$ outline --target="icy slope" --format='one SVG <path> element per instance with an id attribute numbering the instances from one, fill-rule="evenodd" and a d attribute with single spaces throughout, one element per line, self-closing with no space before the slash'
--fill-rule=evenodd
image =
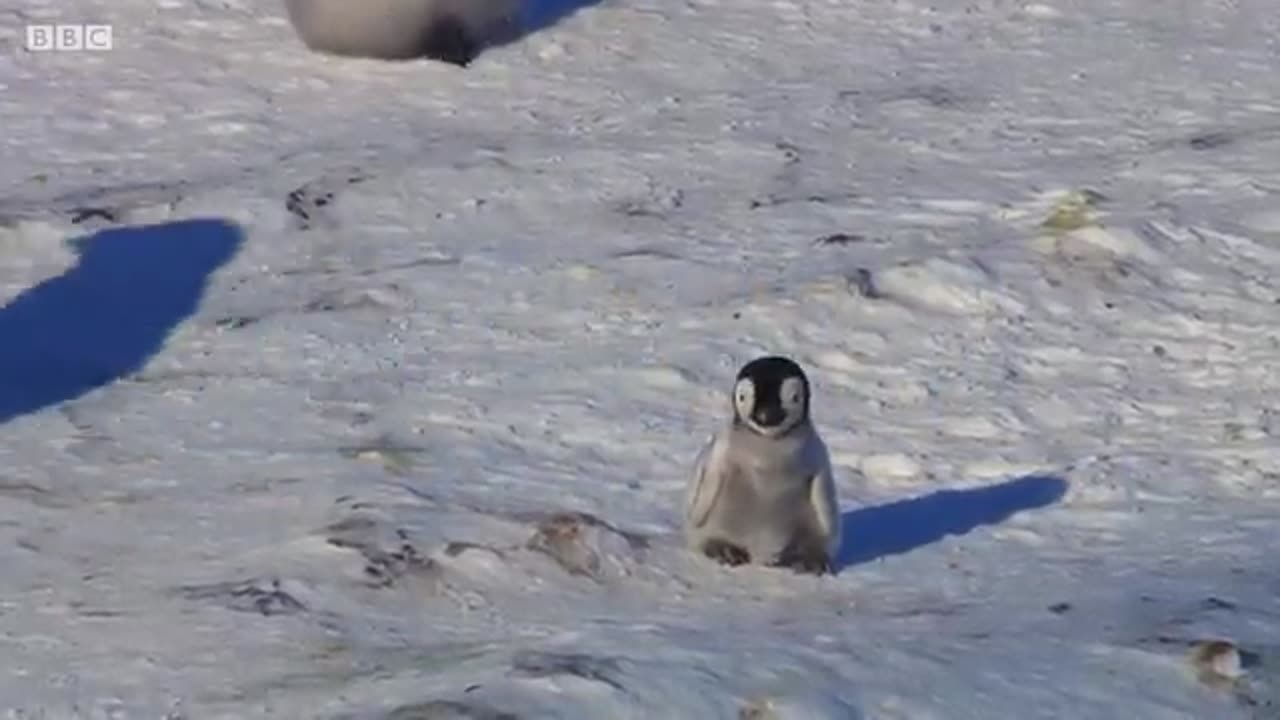
<path id="1" fill-rule="evenodd" d="M 1280 629 L 1274 550 L 1280 487 L 1274 404 L 1280 384 L 1280 133 L 1277 17 L 1269 3 L 971 2 L 944 8 L 903 2 L 608 2 L 584 9 L 463 69 L 318 58 L 304 51 L 272 3 L 0 2 L 0 217 L 0 704 L 12 717 L 245 718 L 1273 718 Z M 679 549 L 676 511 L 690 461 L 726 411 L 725 391 L 738 364 L 763 351 L 790 353 L 811 370 L 818 423 L 834 453 L 849 530 L 842 573 L 822 580 L 757 569 L 724 571 Z M 21 52 L 23 23 L 111 21 L 117 49 L 100 55 Z M 1236 684 L 1199 677 L 1185 656 L 1197 640 L 1238 642 L 1247 674 Z M 139 264 L 161 238 L 192 243 L 191 221 L 211 231 L 218 252 L 176 259 L 173 276 Z"/>

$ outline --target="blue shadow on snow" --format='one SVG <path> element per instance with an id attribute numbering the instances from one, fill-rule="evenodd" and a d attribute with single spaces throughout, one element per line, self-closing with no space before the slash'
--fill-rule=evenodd
<path id="1" fill-rule="evenodd" d="M 949 535 L 962 535 L 982 526 L 999 524 L 1020 511 L 1044 507 L 1055 503 L 1065 495 L 1068 485 L 1063 478 L 1045 475 L 1032 475 L 978 488 L 938 491 L 928 495 L 879 506 L 859 509 L 844 514 L 842 545 L 837 557 L 837 567 L 843 568 L 910 551 L 941 540 Z"/>
<path id="2" fill-rule="evenodd" d="M 113 228 L 71 241 L 79 256 L 74 268 L 27 290 L 0 309 L 0 423 L 76 398 L 140 370 L 163 346 L 172 329 L 197 309 L 210 275 L 233 257 L 243 242 L 243 232 L 234 224 L 214 219 L 197 219 L 146 226 Z"/>
<path id="3" fill-rule="evenodd" d="M 522 7 L 522 20 L 521 37 L 535 33 L 550 27 L 580 10 L 600 3 L 602 0 L 524 0 Z"/>

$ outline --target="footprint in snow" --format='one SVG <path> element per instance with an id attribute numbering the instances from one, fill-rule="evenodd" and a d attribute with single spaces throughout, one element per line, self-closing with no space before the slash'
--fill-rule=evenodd
<path id="1" fill-rule="evenodd" d="M 563 512 L 539 519 L 535 532 L 525 544 L 525 548 L 549 557 L 571 575 L 589 578 L 597 582 L 604 582 L 609 576 L 628 575 L 627 561 L 637 562 L 639 554 L 648 549 L 648 540 L 641 535 L 621 530 L 591 514 L 579 512 Z"/>

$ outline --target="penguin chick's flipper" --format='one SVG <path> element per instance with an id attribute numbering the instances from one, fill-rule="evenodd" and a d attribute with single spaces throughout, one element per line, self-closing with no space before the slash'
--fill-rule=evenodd
<path id="1" fill-rule="evenodd" d="M 421 40 L 421 51 L 426 57 L 465 68 L 476 58 L 481 49 L 463 22 L 454 17 L 443 17 L 431 25 Z"/>
<path id="2" fill-rule="evenodd" d="M 773 567 L 788 568 L 800 573 L 819 575 L 834 574 L 834 569 L 829 557 L 823 549 L 811 543 L 799 543 L 785 549 L 773 563 Z"/>
<path id="3" fill-rule="evenodd" d="M 741 547 L 723 540 L 713 539 L 706 542 L 703 546 L 704 554 L 722 564 L 730 566 L 736 566 L 750 563 L 750 554 Z"/>

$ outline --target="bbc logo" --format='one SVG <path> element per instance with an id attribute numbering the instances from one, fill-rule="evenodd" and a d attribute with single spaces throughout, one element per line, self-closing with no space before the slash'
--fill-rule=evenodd
<path id="1" fill-rule="evenodd" d="M 26 47 L 29 52 L 65 51 L 110 51 L 113 46 L 113 27 L 108 25 L 72 24 L 61 24 L 57 25 L 27 25 L 26 30 Z"/>

